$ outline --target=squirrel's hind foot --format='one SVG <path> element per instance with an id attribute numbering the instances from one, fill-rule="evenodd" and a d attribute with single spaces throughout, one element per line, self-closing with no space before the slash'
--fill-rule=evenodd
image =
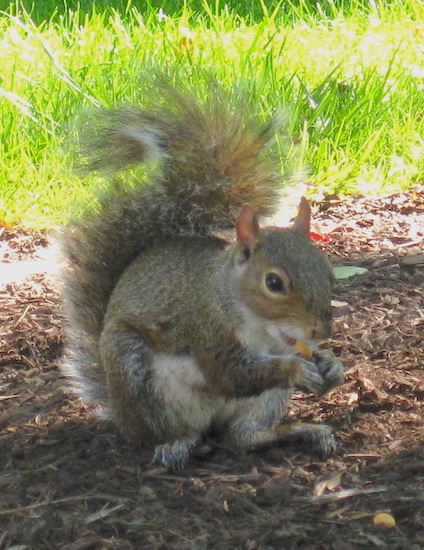
<path id="1" fill-rule="evenodd" d="M 300 440 L 304 441 L 311 451 L 322 459 L 325 459 L 336 451 L 337 445 L 335 438 L 330 427 L 324 424 L 317 424 L 298 422 L 291 424 L 283 424 L 275 429 L 276 431 L 280 433 L 280 441 Z"/>
<path id="2" fill-rule="evenodd" d="M 161 464 L 168 469 L 172 471 L 177 471 L 183 469 L 192 455 L 196 444 L 196 441 L 192 439 L 183 439 L 181 440 L 177 440 L 172 443 L 166 443 L 156 447 L 152 461 L 152 463 L 157 463 Z"/>
<path id="3" fill-rule="evenodd" d="M 334 453 L 337 448 L 337 443 L 330 427 L 324 424 L 306 424 L 300 423 L 302 437 L 310 447 L 313 452 L 317 454 L 320 458 L 325 459 Z"/>
<path id="4" fill-rule="evenodd" d="M 318 455 L 321 459 L 325 459 L 333 453 L 337 447 L 336 441 L 330 427 L 326 425 L 298 422 L 284 422 L 274 428 L 264 429 L 253 429 L 249 434 L 248 439 L 244 433 L 244 441 L 240 441 L 240 448 L 247 450 L 252 450 L 265 448 L 287 442 L 297 441 L 301 441 L 305 443 L 313 453 Z"/>

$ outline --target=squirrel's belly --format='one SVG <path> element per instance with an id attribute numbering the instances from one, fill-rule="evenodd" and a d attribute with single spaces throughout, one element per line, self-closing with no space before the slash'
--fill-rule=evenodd
<path id="1" fill-rule="evenodd" d="M 195 361 L 188 354 L 177 354 L 155 353 L 152 370 L 153 374 L 152 381 L 155 392 L 164 403 L 163 410 L 171 429 L 175 429 L 175 434 L 188 431 L 201 432 L 209 428 L 218 410 L 223 407 L 225 400 L 208 390 L 206 379 Z"/>

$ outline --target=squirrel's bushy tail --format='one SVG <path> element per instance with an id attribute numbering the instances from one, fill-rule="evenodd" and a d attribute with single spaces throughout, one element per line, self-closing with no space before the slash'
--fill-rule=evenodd
<path id="1" fill-rule="evenodd" d="M 250 203 L 258 214 L 269 215 L 277 208 L 284 180 L 275 146 L 275 119 L 263 124 L 248 104 L 245 97 L 225 94 L 215 86 L 211 86 L 204 98 L 161 80 L 144 108 L 127 107 L 95 110 L 82 127 L 81 147 L 86 170 L 114 173 L 112 180 L 78 216 L 70 220 L 61 235 L 62 250 L 67 264 L 63 278 L 63 293 L 67 323 L 68 353 L 66 369 L 80 391 L 88 399 L 101 404 L 108 403 L 103 372 L 99 361 L 98 342 L 109 297 L 122 272 L 139 253 L 157 240 L 177 235 L 206 235 L 232 227 L 239 210 L 244 203 Z M 116 176 L 117 171 L 153 160 L 152 174 L 135 182 Z"/>

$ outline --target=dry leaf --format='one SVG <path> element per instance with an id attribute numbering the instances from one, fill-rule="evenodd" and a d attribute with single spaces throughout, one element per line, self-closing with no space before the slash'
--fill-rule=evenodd
<path id="1" fill-rule="evenodd" d="M 356 266 L 342 266 L 338 267 L 334 267 L 333 270 L 334 275 L 336 279 L 343 279 L 351 277 L 358 274 L 362 274 L 368 271 L 367 270 L 367 269 L 362 267 Z"/>
<path id="2" fill-rule="evenodd" d="M 334 472 L 327 476 L 326 476 L 315 483 L 313 490 L 314 496 L 322 496 L 327 490 L 332 491 L 340 485 L 342 473 L 340 472 Z"/>
<path id="3" fill-rule="evenodd" d="M 310 238 L 319 242 L 326 243 L 330 242 L 331 239 L 329 235 L 322 232 L 321 228 L 317 225 L 317 224 L 313 223 L 311 225 L 311 229 L 309 233 Z"/>
<path id="4" fill-rule="evenodd" d="M 9 222 L 2 218 L 0 218 L 0 227 L 2 227 L 7 230 L 11 230 L 13 227 L 13 225 Z"/>

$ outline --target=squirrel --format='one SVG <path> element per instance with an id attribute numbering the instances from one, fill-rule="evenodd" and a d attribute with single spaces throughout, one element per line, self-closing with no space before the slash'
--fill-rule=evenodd
<path id="1" fill-rule="evenodd" d="M 65 371 L 83 399 L 96 403 L 129 440 L 154 449 L 153 460 L 172 470 L 182 468 L 209 433 L 217 434 L 223 441 L 244 452 L 300 438 L 324 458 L 336 449 L 335 437 L 328 426 L 285 419 L 292 392 L 297 387 L 320 394 L 343 382 L 343 366 L 330 351 L 319 349 L 317 343 L 331 334 L 332 269 L 326 257 L 309 241 L 310 204 L 302 197 L 295 222 L 288 228 L 261 227 L 260 220 L 277 210 L 285 183 L 275 138 L 278 129 L 274 116 L 267 121 L 242 97 L 214 88 L 208 94 L 160 79 L 145 106 L 97 108 L 82 130 L 81 147 L 87 170 L 114 174 L 92 202 L 62 228 L 61 246 L 66 265 L 62 281 L 67 343 Z M 305 342 L 315 351 L 311 361 L 296 353 L 296 342 Z M 235 242 L 225 242 L 219 233 L 235 228 Z M 135 170 L 145 163 L 149 168 L 141 175 Z M 128 172 L 136 176 L 135 181 L 128 181 Z"/>

